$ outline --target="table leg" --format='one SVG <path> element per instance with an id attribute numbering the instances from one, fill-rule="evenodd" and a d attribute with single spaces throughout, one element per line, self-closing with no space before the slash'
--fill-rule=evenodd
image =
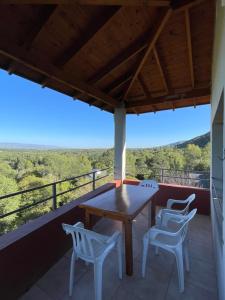
<path id="1" fill-rule="evenodd" d="M 124 226 L 125 242 L 125 250 L 126 268 L 126 273 L 128 276 L 132 276 L 133 274 L 133 255 L 132 238 L 132 222 L 131 220 L 129 221 L 124 222 Z"/>
<path id="2" fill-rule="evenodd" d="M 152 202 L 150 201 L 148 205 L 148 228 L 150 228 L 152 224 L 151 225 L 152 213 Z"/>
<path id="3" fill-rule="evenodd" d="M 90 230 L 91 228 L 91 215 L 86 209 L 85 214 L 85 228 Z"/>
<path id="4" fill-rule="evenodd" d="M 154 201 L 152 201 L 151 216 L 151 226 L 154 226 L 155 224 L 156 210 L 156 205 Z"/>

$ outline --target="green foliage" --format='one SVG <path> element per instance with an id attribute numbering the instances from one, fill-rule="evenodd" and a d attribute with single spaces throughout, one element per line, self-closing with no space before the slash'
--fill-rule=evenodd
<path id="1" fill-rule="evenodd" d="M 113 169 L 114 153 L 112 148 L 107 150 L 85 150 L 63 151 L 50 150 L 46 151 L 22 150 L 18 151 L 14 150 L 8 151 L 9 150 L 0 151 L 0 196 L 20 190 L 24 190 L 44 185 L 59 180 L 74 177 L 78 175 L 88 173 L 93 169 L 101 169 L 109 167 Z M 183 149 L 169 147 L 148 149 L 128 149 L 126 154 L 127 174 L 127 178 L 155 178 L 160 180 L 160 174 L 159 169 L 163 168 L 171 170 L 209 170 L 210 143 L 202 148 L 197 145 L 189 144 Z M 20 225 L 48 212 L 52 209 L 52 200 L 45 202 L 33 207 L 9 216 L 0 220 L 0 234 L 12 230 Z M 5 214 L 17 209 L 37 202 L 52 196 L 52 186 L 0 201 L 0 214 Z M 58 205 L 62 205 L 92 190 L 92 183 L 57 197 Z M 61 193 L 84 184 L 93 179 L 89 176 L 78 179 L 64 182 L 57 185 L 57 193 Z M 112 177 L 107 177 L 96 182 L 97 187 L 113 179 Z"/>

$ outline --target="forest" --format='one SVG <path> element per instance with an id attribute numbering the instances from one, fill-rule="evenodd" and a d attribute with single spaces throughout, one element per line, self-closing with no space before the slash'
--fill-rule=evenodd
<path id="1" fill-rule="evenodd" d="M 113 171 L 113 149 L 63 150 L 12 150 L 2 149 L 0 152 L 0 196 L 37 187 L 63 179 L 73 177 L 87 173 L 94 169 L 98 169 L 111 168 L 111 175 Z M 169 147 L 142 149 L 128 149 L 126 155 L 127 165 L 126 170 L 128 178 L 157 178 L 158 170 L 162 168 L 172 170 L 188 170 L 209 171 L 209 165 L 210 145 L 209 143 L 202 147 L 192 144 L 188 144 L 183 148 Z M 52 199 L 31 208 L 16 213 L 0 219 L 0 235 L 12 230 L 19 226 L 39 216 L 48 212 L 52 209 Z M 9 212 L 37 202 L 52 196 L 52 187 L 49 186 L 44 188 L 20 195 L 4 199 L 0 199 L 0 216 Z M 84 185 L 80 188 L 62 195 L 57 198 L 58 206 L 68 202 L 86 193 L 92 189 L 92 184 L 85 185 L 86 182 L 90 182 L 90 176 L 85 176 L 78 179 L 64 182 L 57 185 L 57 192 L 62 192 L 80 185 Z M 112 175 L 97 182 L 97 186 L 104 184 L 112 179 Z"/>

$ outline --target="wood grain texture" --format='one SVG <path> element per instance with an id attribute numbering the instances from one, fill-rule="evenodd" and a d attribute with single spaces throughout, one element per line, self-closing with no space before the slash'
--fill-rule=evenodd
<path id="1" fill-rule="evenodd" d="M 201 105 L 209 100 L 211 81 L 212 49 L 213 44 L 215 12 L 215 0 L 192 0 L 171 1 L 171 8 L 164 6 L 165 1 L 157 1 L 157 6 L 151 1 L 126 0 L 121 7 L 112 5 L 120 0 L 101 2 L 110 5 L 100 5 L 98 1 L 83 2 L 65 1 L 46 1 L 47 5 L 40 5 L 44 2 L 36 0 L 39 5 L 0 5 L 0 67 L 12 74 L 18 75 L 38 83 L 43 87 L 48 87 L 112 113 L 115 107 L 123 101 L 127 103 L 127 113 L 141 113 L 179 107 L 185 107 L 195 103 Z M 166 14 L 169 10 L 171 14 L 166 21 Z M 199 94 L 198 89 L 204 90 L 205 94 Z M 185 94 L 190 92 L 190 97 Z"/>
<path id="2" fill-rule="evenodd" d="M 162 31 L 172 12 L 172 10 L 171 9 L 167 9 L 169 10 L 165 12 L 159 20 L 159 21 L 152 33 L 152 37 L 150 39 L 146 50 L 144 55 L 139 64 L 135 72 L 134 73 L 132 80 L 125 93 L 124 98 L 126 99 L 133 84 L 141 70 L 154 46 L 159 36 Z"/>
<path id="3" fill-rule="evenodd" d="M 80 207 L 85 210 L 86 224 L 86 229 L 91 227 L 90 221 L 91 215 L 99 216 L 116 220 L 122 221 L 123 223 L 125 238 L 125 249 L 126 269 L 126 273 L 129 277 L 133 275 L 133 252 L 132 229 L 132 220 L 142 211 L 145 206 L 150 204 L 152 198 L 158 191 L 158 189 L 154 189 L 137 186 L 123 184 L 123 185 L 119 187 L 98 196 L 81 204 Z"/>

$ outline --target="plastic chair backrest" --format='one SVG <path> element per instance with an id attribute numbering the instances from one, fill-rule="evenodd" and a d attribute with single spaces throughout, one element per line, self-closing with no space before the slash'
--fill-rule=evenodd
<path id="1" fill-rule="evenodd" d="M 97 238 L 97 234 L 89 230 L 83 228 L 83 223 L 79 222 L 74 225 L 65 224 L 61 224 L 66 233 L 72 235 L 73 243 L 73 247 L 75 251 L 78 256 L 93 259 L 95 258 L 93 243 L 94 239 L 96 242 Z M 100 239 L 99 242 L 101 242 Z"/>
<path id="2" fill-rule="evenodd" d="M 184 215 L 182 216 L 183 220 L 181 223 L 182 224 L 178 231 L 177 230 L 177 234 L 180 234 L 181 240 L 181 242 L 183 242 L 186 236 L 188 228 L 189 223 L 193 218 L 195 215 L 197 211 L 197 209 L 194 209 L 186 215 Z"/>
<path id="3" fill-rule="evenodd" d="M 191 204 L 195 199 L 195 195 L 196 196 L 194 193 L 190 195 L 185 201 L 185 203 L 187 203 L 186 207 L 184 208 L 183 213 L 186 214 L 189 212 L 189 208 Z"/>
<path id="4" fill-rule="evenodd" d="M 153 188 L 158 188 L 158 183 L 154 180 L 142 180 L 139 184 L 139 186 Z"/>

